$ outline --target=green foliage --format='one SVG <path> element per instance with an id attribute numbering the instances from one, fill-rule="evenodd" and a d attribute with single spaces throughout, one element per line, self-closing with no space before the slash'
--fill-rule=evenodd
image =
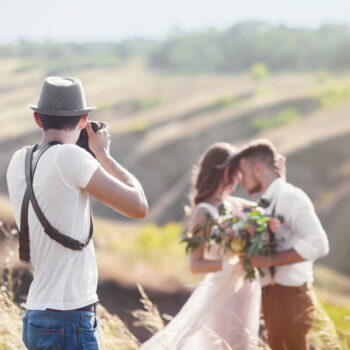
<path id="1" fill-rule="evenodd" d="M 113 110 L 114 106 L 113 104 L 101 104 L 103 105 L 99 105 L 98 108 L 99 112 L 108 112 Z"/>
<path id="2" fill-rule="evenodd" d="M 133 232 L 125 232 L 117 237 L 116 238 L 114 232 L 110 234 L 105 232 L 103 233 L 107 235 L 106 240 L 100 239 L 99 245 L 104 245 L 106 249 L 121 254 L 126 254 L 135 256 L 138 259 L 150 259 L 156 256 L 170 256 L 175 257 L 184 256 L 183 250 L 180 244 L 181 236 L 184 229 L 184 225 L 174 222 L 170 222 L 163 226 L 158 226 L 153 223 L 149 223 L 142 226 L 138 229 L 134 228 Z M 102 226 L 99 224 L 99 230 L 106 228 L 108 231 L 108 226 Z"/>
<path id="3" fill-rule="evenodd" d="M 134 112 L 140 111 L 142 110 L 151 108 L 162 104 L 164 101 L 163 97 L 159 95 L 157 95 L 153 96 L 144 98 L 136 99 L 132 101 L 131 102 L 131 111 Z"/>
<path id="4" fill-rule="evenodd" d="M 138 132 L 142 132 L 146 130 L 147 130 L 148 126 L 148 125 L 147 121 L 143 120 L 138 120 L 133 123 L 131 131 L 132 130 Z"/>
<path id="5" fill-rule="evenodd" d="M 14 72 L 17 73 L 22 73 L 35 70 L 40 68 L 40 63 L 36 61 L 27 61 L 27 62 L 22 64 L 14 69 Z"/>
<path id="6" fill-rule="evenodd" d="M 107 42 L 73 43 L 61 43 L 49 42 L 41 43 L 24 40 L 17 44 L 5 45 L 0 45 L 0 58 L 23 58 L 29 63 L 16 68 L 16 72 L 22 72 L 34 69 L 36 66 L 44 68 L 47 74 L 62 74 L 73 71 L 90 69 L 95 68 L 108 68 L 117 66 L 136 57 L 141 57 L 144 61 L 154 51 L 155 45 L 159 45 L 159 42 L 148 40 L 132 40 L 119 43 Z"/>
<path id="7" fill-rule="evenodd" d="M 324 26 L 317 29 L 303 29 L 289 28 L 285 26 L 274 26 L 257 22 L 244 22 L 236 25 L 226 30 L 210 30 L 191 34 L 179 33 L 165 41 L 145 40 L 140 39 L 124 41 L 120 43 L 107 42 L 75 43 L 58 43 L 50 42 L 40 43 L 25 41 L 11 45 L 0 45 L 0 58 L 16 57 L 39 62 L 50 73 L 61 72 L 98 67 L 111 67 L 130 60 L 139 59 L 152 68 L 174 72 L 198 73 L 203 72 L 247 72 L 258 62 L 264 62 L 271 72 L 282 71 L 325 71 L 329 70 L 342 71 L 350 69 L 350 33 L 347 27 L 335 26 Z M 254 79 L 261 79 L 267 73 L 260 68 L 253 75 Z M 22 69 L 30 69 L 29 66 Z"/>
<path id="8" fill-rule="evenodd" d="M 291 28 L 284 26 L 272 26 L 264 23 L 254 22 L 244 22 L 223 31 L 213 30 L 187 35 L 183 34 L 169 39 L 156 50 L 150 57 L 149 63 L 152 68 L 180 72 L 240 72 L 247 71 L 257 62 L 264 62 L 271 71 L 345 70 L 350 68 L 350 33 L 347 27 L 333 26 L 323 26 L 316 30 Z"/>
<path id="9" fill-rule="evenodd" d="M 341 306 L 325 301 L 321 302 L 322 307 L 327 314 L 334 323 L 337 330 L 339 336 L 344 339 L 348 347 L 350 347 L 350 307 Z"/>
<path id="10" fill-rule="evenodd" d="M 250 77 L 255 81 L 260 81 L 264 80 L 269 77 L 269 71 L 266 65 L 262 63 L 255 63 L 250 69 Z"/>
<path id="11" fill-rule="evenodd" d="M 61 55 L 56 58 L 52 59 L 48 62 L 46 61 L 44 62 L 48 75 L 58 74 L 62 74 L 83 69 L 86 70 L 94 68 L 107 68 L 116 67 L 120 63 L 120 59 L 116 55 L 110 54 L 104 54 L 91 54 L 87 56 L 71 56 L 64 54 Z"/>
<path id="12" fill-rule="evenodd" d="M 179 244 L 181 237 L 181 235 L 184 229 L 183 225 L 178 223 L 169 223 L 164 226 L 160 227 L 155 224 L 148 224 L 143 227 L 140 232 L 134 243 L 136 248 L 142 256 L 146 256 L 156 252 L 160 252 L 163 254 L 178 254 L 182 249 Z"/>
<path id="13" fill-rule="evenodd" d="M 321 106 L 326 109 L 331 108 L 333 108 L 346 102 L 350 100 L 350 86 L 349 84 L 339 83 L 335 83 L 329 87 L 321 91 L 319 98 L 321 103 Z"/>
<path id="14" fill-rule="evenodd" d="M 230 106 L 233 106 L 237 104 L 239 100 L 238 99 L 236 96 L 221 96 L 223 97 L 219 97 L 212 102 L 209 107 L 210 110 L 216 110 Z"/>
<path id="15" fill-rule="evenodd" d="M 285 125 L 287 125 L 296 121 L 301 118 L 301 116 L 298 110 L 291 108 L 287 108 L 289 109 L 285 109 L 278 114 L 269 118 L 259 118 L 255 119 L 252 123 L 252 126 L 261 131 Z"/>
<path id="16" fill-rule="evenodd" d="M 316 74 L 316 80 L 319 84 L 323 84 L 327 82 L 331 79 L 331 74 L 330 76 L 329 72 L 323 71 L 321 71 Z"/>
<path id="17" fill-rule="evenodd" d="M 270 224 L 273 219 L 271 216 L 265 216 L 258 207 L 248 207 L 243 210 L 246 215 L 238 217 L 229 212 L 223 203 L 218 208 L 219 214 L 218 218 L 214 218 L 208 212 L 205 222 L 197 228 L 193 234 L 188 236 L 183 237 L 182 242 L 186 244 L 186 253 L 195 249 L 201 244 L 205 244 L 208 252 L 213 244 L 217 245 L 218 255 L 222 251 L 225 255 L 228 250 L 232 254 L 245 254 L 245 278 L 251 281 L 255 279 L 256 275 L 256 270 L 251 266 L 250 257 L 260 255 L 271 257 L 275 254 L 278 242 L 270 228 Z M 262 271 L 258 270 L 261 275 L 263 275 Z M 199 231 L 203 234 L 198 235 Z"/>

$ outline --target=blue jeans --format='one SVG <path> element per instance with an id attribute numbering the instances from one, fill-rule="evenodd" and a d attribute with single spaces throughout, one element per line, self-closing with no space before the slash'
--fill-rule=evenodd
<path id="1" fill-rule="evenodd" d="M 97 319 L 95 313 L 90 311 L 65 311 L 59 312 L 51 311 L 27 310 L 23 322 L 23 341 L 28 350 L 99 350 L 97 323 Z"/>

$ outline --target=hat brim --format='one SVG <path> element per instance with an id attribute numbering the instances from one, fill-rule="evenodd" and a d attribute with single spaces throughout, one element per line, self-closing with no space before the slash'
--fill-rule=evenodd
<path id="1" fill-rule="evenodd" d="M 92 111 L 96 109 L 96 107 L 87 107 L 86 109 L 78 110 L 63 111 L 55 110 L 47 110 L 38 108 L 38 106 L 36 105 L 29 105 L 30 108 L 36 112 L 38 112 L 38 113 L 50 116 L 63 116 L 61 117 L 77 116 L 87 114 Z"/>

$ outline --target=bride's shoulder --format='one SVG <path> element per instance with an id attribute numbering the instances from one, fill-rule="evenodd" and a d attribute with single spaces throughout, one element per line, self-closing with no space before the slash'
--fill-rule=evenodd
<path id="1" fill-rule="evenodd" d="M 193 231 L 193 230 L 203 226 L 205 224 L 209 217 L 213 217 L 217 214 L 214 212 L 215 208 L 215 207 L 211 208 L 211 205 L 208 203 L 200 203 L 194 207 L 191 214 L 189 218 L 189 231 Z"/>
<path id="2" fill-rule="evenodd" d="M 194 207 L 193 211 L 192 216 L 200 216 L 209 214 L 212 215 L 217 211 L 217 208 L 213 205 L 209 203 L 203 202 L 201 202 Z"/>

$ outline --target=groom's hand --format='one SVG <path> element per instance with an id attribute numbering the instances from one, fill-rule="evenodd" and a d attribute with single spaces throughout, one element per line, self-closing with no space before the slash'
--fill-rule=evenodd
<path id="1" fill-rule="evenodd" d="M 286 157 L 280 154 L 277 154 L 275 157 L 275 165 L 274 163 L 275 168 L 275 172 L 277 176 L 282 178 L 282 179 L 286 180 Z"/>

